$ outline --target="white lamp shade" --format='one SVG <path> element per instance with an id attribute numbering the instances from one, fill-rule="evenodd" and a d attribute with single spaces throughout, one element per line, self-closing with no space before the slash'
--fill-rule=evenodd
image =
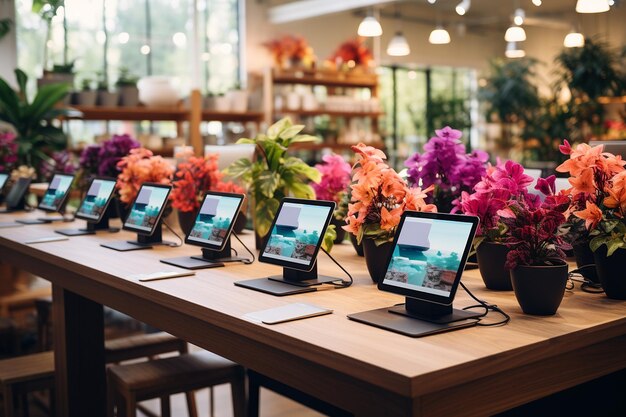
<path id="1" fill-rule="evenodd" d="M 376 18 L 372 16 L 366 16 L 363 20 L 359 25 L 358 30 L 358 35 L 364 37 L 374 37 L 381 36 L 383 32 L 380 24 Z"/>
<path id="2" fill-rule="evenodd" d="M 406 56 L 410 54 L 410 47 L 404 35 L 400 32 L 396 32 L 396 33 L 389 43 L 387 49 L 387 54 L 391 56 Z"/>
<path id="3" fill-rule="evenodd" d="M 577 0 L 576 8 L 576 12 L 581 13 L 600 13 L 609 11 L 610 7 L 608 0 Z"/>
<path id="4" fill-rule="evenodd" d="M 429 43 L 434 44 L 447 44 L 451 41 L 449 33 L 444 29 L 440 27 L 435 28 L 430 34 L 429 39 Z"/>
<path id="5" fill-rule="evenodd" d="M 522 27 L 518 26 L 512 26 L 507 29 L 507 30 L 505 34 L 505 40 L 508 42 L 518 42 L 525 41 L 526 39 L 526 35 L 525 31 Z"/>
<path id="6" fill-rule="evenodd" d="M 517 43 L 515 42 L 509 42 L 507 45 L 505 52 L 505 56 L 508 58 L 522 58 L 526 55 L 524 50 L 518 47 Z"/>
<path id="7" fill-rule="evenodd" d="M 564 46 L 570 48 L 579 47 L 583 47 L 585 43 L 584 37 L 581 33 L 573 32 L 569 32 L 564 39 Z"/>

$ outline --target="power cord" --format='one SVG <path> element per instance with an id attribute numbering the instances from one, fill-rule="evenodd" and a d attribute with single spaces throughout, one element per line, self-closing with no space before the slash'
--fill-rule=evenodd
<path id="1" fill-rule="evenodd" d="M 179 241 L 179 243 L 178 244 L 173 242 L 163 242 L 164 245 L 172 247 L 180 247 L 182 246 L 184 242 L 182 237 L 164 220 L 163 221 L 163 225 L 165 225 L 168 230 L 176 236 Z"/>
<path id="2" fill-rule="evenodd" d="M 604 291 L 601 284 L 593 281 L 587 278 L 583 273 L 587 269 L 595 268 L 595 264 L 587 264 L 573 270 L 568 273 L 568 279 L 571 283 L 571 287 L 566 288 L 570 290 L 574 288 L 574 282 L 578 282 L 581 283 L 581 290 L 588 293 L 597 294 L 604 293 Z"/>
<path id="3" fill-rule="evenodd" d="M 344 288 L 350 287 L 353 283 L 353 278 L 345 268 L 339 264 L 339 262 L 334 259 L 330 254 L 330 253 L 323 248 L 320 248 L 349 278 L 349 281 L 347 281 L 341 280 L 341 284 L 337 284 L 333 282 L 331 282 L 331 284 L 337 287 Z"/>
<path id="4" fill-rule="evenodd" d="M 467 294 L 479 304 L 465 307 L 461 310 L 469 310 L 478 308 L 482 308 L 486 311 L 478 317 L 481 319 L 487 316 L 487 314 L 491 311 L 495 312 L 504 317 L 501 321 L 493 323 L 483 323 L 480 321 L 475 325 L 482 326 L 503 326 L 507 324 L 511 319 L 509 315 L 496 305 L 488 303 L 484 301 L 479 299 L 465 286 L 463 282 L 460 282 L 461 287 L 465 290 Z"/>
<path id="5" fill-rule="evenodd" d="M 246 250 L 250 255 L 253 259 L 242 259 L 241 262 L 245 264 L 252 264 L 256 259 L 255 255 L 254 254 L 242 241 L 235 232 L 232 232 L 232 234 Z M 233 248 L 231 248 L 235 253 L 236 257 L 238 255 L 237 251 Z"/>

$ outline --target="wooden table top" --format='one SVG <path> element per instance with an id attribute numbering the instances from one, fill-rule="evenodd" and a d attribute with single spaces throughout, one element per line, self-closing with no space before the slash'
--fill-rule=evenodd
<path id="1" fill-rule="evenodd" d="M 180 269 L 158 262 L 162 258 L 200 254 L 200 248 L 188 245 L 177 248 L 158 246 L 151 250 L 119 252 L 100 247 L 99 243 L 134 238 L 133 234 L 125 232 L 73 237 L 66 241 L 25 245 L 23 241 L 55 234 L 54 229 L 83 227 L 82 220 L 71 223 L 29 226 L 0 229 L 0 261 L 11 262 L 2 253 L 28 254 L 47 264 L 55 264 L 79 275 L 89 282 L 99 283 L 154 302 L 168 309 L 184 313 L 267 346 L 293 354 L 316 365 L 329 367 L 341 373 L 406 397 L 413 398 L 512 370 L 560 356 L 626 334 L 626 303 L 608 299 L 602 294 L 583 293 L 579 288 L 566 292 L 557 314 L 550 317 L 537 317 L 523 314 L 512 292 L 496 292 L 485 289 L 478 271 L 467 271 L 462 280 L 478 297 L 499 306 L 512 316 L 510 323 L 502 327 L 476 327 L 415 339 L 351 321 L 346 316 L 352 313 L 403 303 L 403 297 L 377 290 L 368 275 L 363 257 L 358 257 L 348 242 L 334 247 L 332 253 L 355 278 L 354 286 L 346 289 L 333 289 L 284 297 L 277 297 L 234 286 L 234 281 L 280 274 L 281 268 L 256 262 L 252 265 L 237 265 L 197 271 L 197 276 L 142 283 L 132 279 L 133 274 Z M 241 318 L 248 313 L 294 302 L 307 302 L 335 310 L 334 314 L 276 325 L 255 324 Z M 318 264 L 320 274 L 343 276 L 326 256 L 320 253 Z M 454 304 L 457 309 L 474 303 L 460 287 Z M 38 217 L 33 213 L 0 215 L 1 222 L 20 217 Z M 248 231 L 242 238 L 253 249 L 253 235 Z M 241 251 L 239 243 L 233 240 L 233 247 Z"/>

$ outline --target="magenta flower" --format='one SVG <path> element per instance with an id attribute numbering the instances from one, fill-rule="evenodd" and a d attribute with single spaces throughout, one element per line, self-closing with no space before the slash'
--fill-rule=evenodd
<path id="1" fill-rule="evenodd" d="M 462 137 L 462 133 L 460 130 L 456 130 L 448 126 L 447 126 L 442 129 L 436 130 L 435 131 L 436 135 L 441 138 L 450 139 L 459 139 Z"/>
<path id="2" fill-rule="evenodd" d="M 340 202 L 350 183 L 351 171 L 351 167 L 349 163 L 345 161 L 342 156 L 334 154 L 330 154 L 323 157 L 323 164 L 317 164 L 315 167 L 322 175 L 320 182 L 311 184 L 316 194 L 317 199 L 331 201 Z"/>
<path id="3" fill-rule="evenodd" d="M 18 160 L 18 144 L 16 140 L 16 135 L 7 131 L 6 133 L 0 133 L 0 171 L 11 171 L 15 166 Z"/>

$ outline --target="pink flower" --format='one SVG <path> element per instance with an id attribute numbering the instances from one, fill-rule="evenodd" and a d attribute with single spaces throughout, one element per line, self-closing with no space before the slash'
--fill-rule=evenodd
<path id="1" fill-rule="evenodd" d="M 443 129 L 435 130 L 436 135 L 441 138 L 457 139 L 461 138 L 462 134 L 462 132 L 458 130 L 452 128 L 446 125 Z"/>

